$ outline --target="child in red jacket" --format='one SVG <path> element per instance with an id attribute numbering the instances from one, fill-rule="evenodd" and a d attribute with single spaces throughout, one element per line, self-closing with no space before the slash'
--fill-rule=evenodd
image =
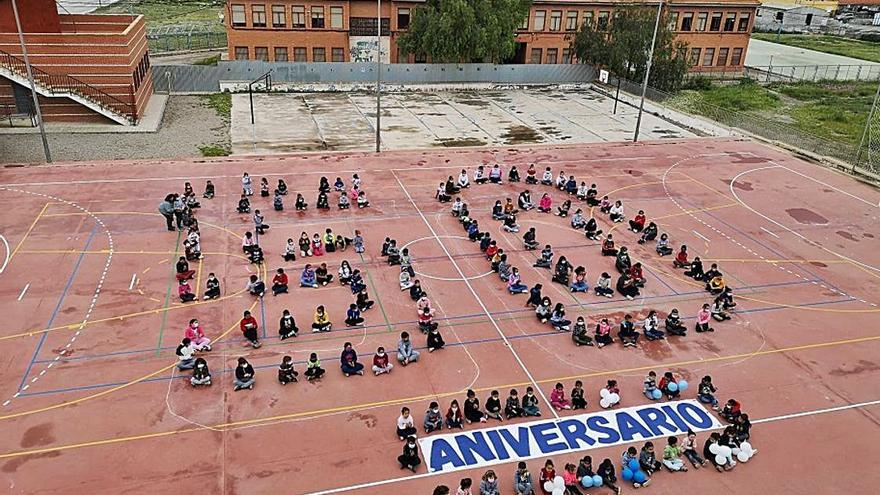
<path id="1" fill-rule="evenodd" d="M 262 344 L 259 342 L 257 328 L 258 330 L 258 324 L 256 319 L 252 316 L 250 311 L 245 311 L 242 319 L 240 322 L 240 328 L 245 338 L 255 349 L 261 347 Z"/>

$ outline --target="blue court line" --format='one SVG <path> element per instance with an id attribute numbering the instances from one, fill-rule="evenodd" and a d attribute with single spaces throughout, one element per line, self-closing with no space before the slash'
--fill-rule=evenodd
<path id="1" fill-rule="evenodd" d="M 43 391 L 22 393 L 19 397 L 27 397 L 42 396 L 120 386 L 129 382 L 123 382 L 102 383 Z M 516 340 L 540 337 L 555 336 L 565 336 L 570 338 L 570 332 L 551 331 L 531 334 L 507 336 L 508 340 Z M 504 341 L 499 337 L 498 337 L 456 343 L 449 343 L 445 347 L 454 347 L 467 345 L 493 343 Z M 842 303 L 846 302 L 857 301 L 854 297 L 842 300 L 829 300 L 795 305 L 791 307 L 809 307 Z M 739 314 L 756 313 L 791 309 L 787 306 L 769 306 L 735 312 Z M 176 379 L 190 379 L 185 374 L 173 377 L 155 377 L 143 380 L 137 383 L 145 383 L 171 380 Z M 253 366 L 257 369 L 265 369 L 276 368 L 275 364 Z M 371 357 L 374 352 L 359 354 L 359 357 Z M 233 370 L 224 369 L 214 374 L 225 374 Z M 295 361 L 295 364 L 304 365 L 306 361 Z M 685 317 L 681 320 L 692 320 L 696 317 Z M 424 351 L 427 347 L 416 347 L 417 350 Z"/>
<path id="2" fill-rule="evenodd" d="M 262 322 L 263 336 L 264 340 L 267 337 L 266 318 L 264 299 L 263 297 L 260 297 L 261 315 Z M 264 283 L 266 283 L 265 280 Z"/>
<path id="3" fill-rule="evenodd" d="M 46 326 L 46 329 L 51 328 L 55 320 L 61 309 L 63 303 L 81 265 L 81 263 L 99 227 L 95 225 L 89 235 L 84 248 L 80 252 L 73 269 L 62 292 Z M 48 336 L 48 332 L 43 332 L 40 339 L 37 344 L 32 357 L 26 369 L 19 385 L 18 390 L 20 392 L 28 378 L 34 364 L 38 362 L 37 358 Z"/>
<path id="4" fill-rule="evenodd" d="M 97 359 L 126 355 L 153 352 L 155 348 L 150 349 L 138 349 L 90 355 L 81 355 L 67 358 L 66 362 Z M 734 288 L 735 294 L 740 291 L 756 291 L 761 289 L 790 286 L 803 285 L 813 282 L 808 280 L 800 280 L 796 281 L 780 282 L 768 284 Z M 435 318 L 436 322 L 453 321 L 474 318 L 483 317 L 484 313 L 469 314 Z M 604 305 L 630 302 L 623 299 L 612 299 L 603 298 L 594 302 L 581 303 L 581 307 Z M 334 334 L 345 332 L 386 327 L 386 324 L 374 324 L 357 327 L 344 327 L 333 331 Z M 492 316 L 503 316 L 520 313 L 530 313 L 535 310 L 525 308 L 492 312 Z M 219 349 L 225 346 L 235 346 L 243 343 L 243 338 L 226 340 L 212 346 Z M 406 320 L 400 322 L 392 323 L 392 327 L 415 325 L 418 320 Z M 706 293 L 709 298 L 707 291 L 699 290 L 690 292 L 679 293 L 678 296 L 696 295 Z M 673 296 L 667 295 L 647 296 L 643 300 L 648 300 Z M 274 340 L 280 338 L 277 336 L 270 336 L 263 340 Z M 161 350 L 173 350 L 177 346 L 168 346 Z M 39 361 L 35 363 L 44 363 L 52 360 Z"/>

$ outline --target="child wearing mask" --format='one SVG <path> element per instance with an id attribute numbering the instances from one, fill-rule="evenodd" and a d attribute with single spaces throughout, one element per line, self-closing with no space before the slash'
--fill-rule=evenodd
<path id="1" fill-rule="evenodd" d="M 292 356 L 284 356 L 279 366 L 278 373 L 278 379 L 282 386 L 293 382 L 298 382 L 297 377 L 299 373 L 295 371 Z"/>

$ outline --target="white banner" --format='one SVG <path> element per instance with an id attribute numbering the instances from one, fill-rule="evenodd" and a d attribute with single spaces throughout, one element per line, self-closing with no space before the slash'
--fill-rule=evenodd
<path id="1" fill-rule="evenodd" d="M 690 429 L 696 432 L 721 428 L 721 422 L 695 399 L 652 404 L 613 410 L 607 410 L 556 419 L 550 419 L 422 437 L 418 442 L 430 472 L 447 472 L 572 452 L 684 434 Z"/>

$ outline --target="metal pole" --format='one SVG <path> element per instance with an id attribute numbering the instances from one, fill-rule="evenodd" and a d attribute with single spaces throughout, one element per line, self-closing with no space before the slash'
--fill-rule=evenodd
<path id="1" fill-rule="evenodd" d="M 52 160 L 40 106 L 30 63 L 17 8 L 16 0 L 12 0 L 12 6 L 18 33 L 20 44 L 28 78 L 38 124 L 40 130 L 42 142 L 47 163 L 51 163 Z"/>
<path id="2" fill-rule="evenodd" d="M 647 88 L 652 64 L 653 54 L 658 33 L 661 16 L 663 1 L 661 0 L 658 5 L 657 13 L 652 40 L 648 56 L 646 72 L 642 86 L 641 98 L 633 140 L 635 144 L 638 139 Z"/>
<path id="3" fill-rule="evenodd" d="M 870 146 L 870 143 L 867 143 L 870 125 L 878 106 L 880 103 L 880 84 L 878 84 L 878 88 L 870 112 L 869 112 L 857 152 L 855 162 L 853 168 L 853 172 L 858 165 L 859 167 L 862 152 L 862 148 Z"/>
<path id="4" fill-rule="evenodd" d="M 621 79 L 618 75 L 617 80 L 617 86 L 614 104 L 613 110 L 613 114 L 617 115 L 616 114 L 617 106 L 618 106 L 619 96 L 621 84 Z"/>
<path id="5" fill-rule="evenodd" d="M 252 88 L 253 82 L 248 85 L 249 100 L 250 110 L 251 121 L 252 127 L 255 123 L 255 120 L 253 100 L 253 92 Z"/>
<path id="6" fill-rule="evenodd" d="M 380 137 L 381 121 L 381 0 L 377 0 L 377 35 L 376 39 L 377 43 L 377 66 L 376 103 L 376 125 L 375 148 L 375 152 L 380 152 L 381 135 Z"/>

